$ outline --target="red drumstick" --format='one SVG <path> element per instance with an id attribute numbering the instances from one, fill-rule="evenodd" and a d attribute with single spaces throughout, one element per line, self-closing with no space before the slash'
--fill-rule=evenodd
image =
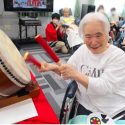
<path id="1" fill-rule="evenodd" d="M 39 43 L 42 48 L 43 46 L 43 48 L 50 56 L 59 66 L 60 64 L 61 63 L 59 58 L 56 54 L 52 49 L 42 37 L 40 34 L 35 37 L 36 42 L 38 42 Z"/>
<path id="2" fill-rule="evenodd" d="M 24 60 L 28 61 L 34 64 L 39 68 L 41 68 L 41 63 L 30 54 L 27 52 L 24 54 Z"/>

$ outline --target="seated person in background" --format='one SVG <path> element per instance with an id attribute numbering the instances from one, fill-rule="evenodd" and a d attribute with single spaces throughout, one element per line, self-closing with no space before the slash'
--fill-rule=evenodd
<path id="1" fill-rule="evenodd" d="M 110 31 L 112 35 L 112 39 L 114 43 L 116 42 L 119 37 L 119 29 L 120 29 L 118 25 L 119 21 L 119 16 L 116 10 L 116 8 L 111 8 L 110 13 L 111 11 L 111 14 L 109 18 L 111 26 L 111 31 Z"/>
<path id="2" fill-rule="evenodd" d="M 71 13 L 70 10 L 71 12 L 70 8 L 64 8 L 63 11 L 63 15 L 60 20 L 61 20 L 62 24 L 62 26 L 61 30 L 64 34 L 64 37 L 66 37 L 66 42 L 67 40 L 68 47 L 71 51 L 72 54 L 81 44 L 82 43 L 84 42 L 80 39 L 80 38 L 78 34 L 78 27 L 75 23 L 75 21 L 74 23 L 75 19 L 72 15 L 71 17 Z"/>
<path id="3" fill-rule="evenodd" d="M 121 27 L 125 24 L 125 22 L 124 17 L 119 17 L 119 19 L 118 26 Z"/>
<path id="4" fill-rule="evenodd" d="M 120 28 L 121 36 L 123 38 L 123 42 L 120 44 L 125 45 L 125 24 Z"/>
<path id="5" fill-rule="evenodd" d="M 119 16 L 117 12 L 116 13 L 116 8 L 111 8 L 110 12 L 111 10 L 111 16 L 109 17 L 110 21 L 110 23 L 115 22 L 117 25 L 119 21 Z"/>
<path id="6" fill-rule="evenodd" d="M 109 21 L 108 15 L 106 13 L 103 5 L 99 5 L 98 9 L 97 7 L 97 12 L 99 12 L 105 15 L 108 19 Z"/>
<path id="7" fill-rule="evenodd" d="M 76 95 L 78 104 L 77 115 L 88 115 L 93 112 L 93 113 L 98 112 L 109 116 L 112 118 L 118 114 L 119 112 L 119 116 L 123 116 L 119 119 L 125 120 L 125 81 L 125 55 L 124 51 L 114 45 L 108 44 L 109 38 L 110 25 L 108 20 L 103 14 L 99 13 L 87 13 L 81 21 L 79 27 L 79 33 L 85 44 L 82 45 L 70 58 L 68 62 L 68 64 L 62 64 L 60 67 L 55 64 L 44 63 L 44 69 L 41 70 L 43 71 L 47 71 L 51 70 L 57 72 L 66 80 L 67 79 L 71 79 L 77 81 L 78 86 L 78 90 Z"/>
<path id="8" fill-rule="evenodd" d="M 50 45 L 51 46 L 53 47 L 54 45 L 54 48 L 58 51 L 59 50 L 63 53 L 68 53 L 68 49 L 66 48 L 65 43 L 61 41 L 61 34 L 59 28 L 60 30 L 61 23 L 59 22 L 60 18 L 60 15 L 57 13 L 53 13 L 51 17 L 52 17 L 52 21 L 48 24 L 45 30 L 46 36 L 47 41 L 50 42 L 51 42 Z"/>
<path id="9" fill-rule="evenodd" d="M 68 8 L 64 8 L 63 11 L 63 15 L 60 20 L 61 20 L 62 24 L 69 25 L 73 23 L 74 23 L 75 19 L 74 17 L 70 15 L 70 9 Z"/>
<path id="10" fill-rule="evenodd" d="M 67 38 L 68 43 L 72 54 L 74 52 L 83 44 L 83 41 L 80 37 L 78 31 L 78 26 L 73 24 L 71 24 L 69 28 L 66 30 Z"/>
<path id="11" fill-rule="evenodd" d="M 97 12 L 105 13 L 104 6 L 103 5 L 99 5 L 98 9 L 97 7 Z"/>
<path id="12" fill-rule="evenodd" d="M 115 21 L 112 21 L 110 24 L 110 31 L 112 34 L 112 40 L 115 42 L 119 37 L 119 32 L 120 34 L 119 30 L 120 32 L 120 28 Z"/>

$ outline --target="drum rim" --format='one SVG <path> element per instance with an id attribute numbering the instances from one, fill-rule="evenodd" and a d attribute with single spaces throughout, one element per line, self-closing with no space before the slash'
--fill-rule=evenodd
<path id="1" fill-rule="evenodd" d="M 6 76 L 7 77 L 8 77 L 10 81 L 14 82 L 14 83 L 18 85 L 16 86 L 24 87 L 30 83 L 31 82 L 31 78 L 30 73 L 27 67 L 26 66 L 25 62 L 22 57 L 18 50 L 9 37 L 1 30 L 0 29 L 1 35 L 0 37 L 2 41 L 6 40 L 5 41 L 3 45 L 4 47 L 7 43 L 7 47 L 9 47 L 9 46 L 13 48 L 15 50 L 11 51 L 13 52 L 12 54 L 10 50 L 9 52 L 7 48 L 7 52 L 7 53 L 4 52 L 6 52 L 6 50 L 1 47 L 0 54 L 0 68 L 2 71 Z M 22 75 L 26 73 L 27 73 L 27 78 L 25 79 L 22 78 L 17 71 L 18 71 L 17 67 L 15 68 L 16 65 L 13 64 L 15 64 L 15 60 L 12 59 L 12 61 L 14 61 L 12 66 L 12 63 L 9 63 L 8 57 L 10 56 L 6 54 L 8 54 L 9 54 L 10 51 L 11 55 L 15 53 L 19 54 L 17 55 L 18 59 L 17 57 L 18 60 L 16 61 L 22 61 L 20 62 L 21 66 L 25 67 L 21 71 Z M 5 58 L 4 56 L 4 53 L 5 53 Z M 18 67 L 18 62 L 17 65 Z M 25 70 L 26 68 L 26 72 Z"/>
<path id="2" fill-rule="evenodd" d="M 5 73 L 3 74 L 6 74 L 9 79 L 14 82 L 17 86 L 24 87 L 27 85 L 28 85 L 28 84 L 21 81 L 16 77 L 15 78 L 15 74 L 14 76 L 13 74 L 7 67 L 1 58 L 0 59 L 0 66 L 1 70 Z"/>

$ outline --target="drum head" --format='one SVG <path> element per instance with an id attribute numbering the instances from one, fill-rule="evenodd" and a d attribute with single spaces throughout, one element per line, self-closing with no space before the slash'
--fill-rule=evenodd
<path id="1" fill-rule="evenodd" d="M 1 60 L 0 66 L 1 70 L 6 74 L 8 78 L 16 84 L 19 85 L 27 85 L 31 80 L 30 73 L 23 58 L 20 53 L 17 49 L 16 47 L 7 35 L 1 30 L 0 31 L 0 62 Z"/>

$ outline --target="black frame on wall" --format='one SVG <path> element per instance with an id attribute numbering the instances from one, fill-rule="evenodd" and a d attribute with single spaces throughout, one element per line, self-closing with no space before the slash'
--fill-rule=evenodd
<path id="1" fill-rule="evenodd" d="M 4 0 L 4 10 L 7 11 L 40 11 L 49 12 L 53 12 L 53 8 L 54 0 L 46 0 L 46 2 L 47 8 L 34 8 L 36 7 L 28 8 L 20 8 L 22 7 L 14 8 L 13 5 L 13 0 Z"/>

